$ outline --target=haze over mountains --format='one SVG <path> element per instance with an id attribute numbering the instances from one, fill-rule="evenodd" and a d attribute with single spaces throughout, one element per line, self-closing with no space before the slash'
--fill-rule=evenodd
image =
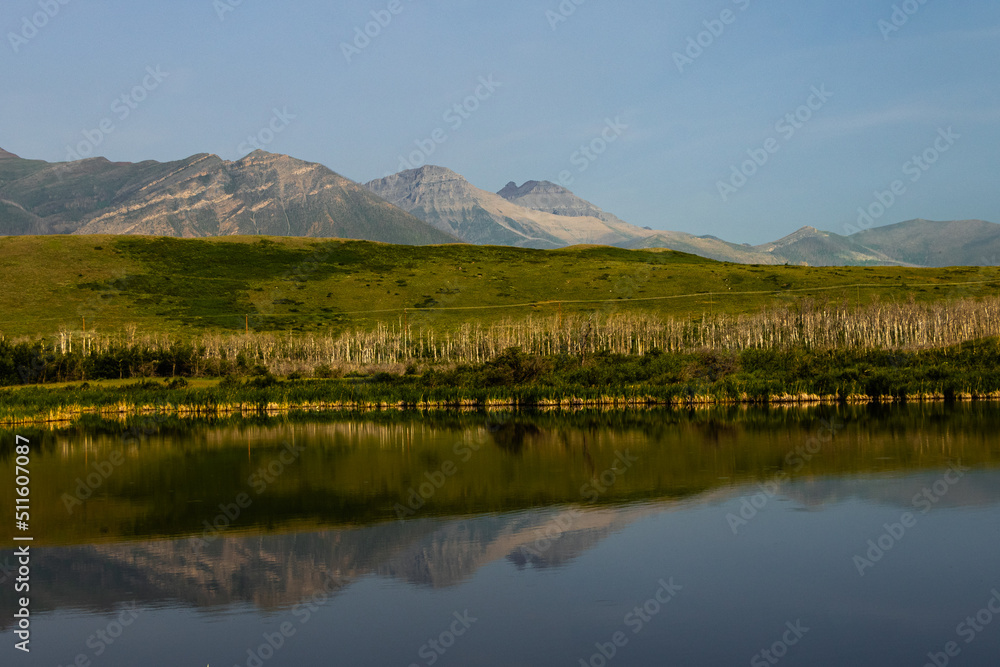
<path id="1" fill-rule="evenodd" d="M 657 231 L 632 225 L 549 181 L 510 182 L 496 194 L 477 187 L 452 170 L 437 166 L 420 167 L 360 185 L 321 165 L 258 150 L 233 163 L 205 153 L 173 162 L 113 163 L 101 157 L 59 164 L 23 159 L 0 148 L 0 235 L 91 234 L 131 234 L 194 237 L 230 235 L 258 235 L 348 238 L 413 245 L 463 242 L 548 249 L 580 244 L 610 245 L 632 249 L 667 248 L 723 261 L 760 264 L 952 266 L 957 265 L 996 265 L 1000 260 L 1000 225 L 978 220 L 942 222 L 915 220 L 845 235 L 805 227 L 775 242 L 754 246 L 681 232 Z"/>

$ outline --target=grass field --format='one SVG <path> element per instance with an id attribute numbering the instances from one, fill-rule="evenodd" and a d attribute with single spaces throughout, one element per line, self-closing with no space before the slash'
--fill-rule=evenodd
<path id="1" fill-rule="evenodd" d="M 59 330 L 117 332 L 133 328 L 140 334 L 193 334 L 244 330 L 334 333 L 353 328 L 373 329 L 379 322 L 449 330 L 468 322 L 487 324 L 507 318 L 587 312 L 636 312 L 694 318 L 708 312 L 746 313 L 806 299 L 822 302 L 869 304 L 876 297 L 884 301 L 922 301 L 995 295 L 1000 291 L 1000 268 L 911 269 L 907 268 L 760 266 L 726 264 L 672 251 L 632 251 L 603 247 L 578 247 L 553 251 L 461 245 L 419 247 L 296 238 L 229 237 L 193 240 L 165 238 L 92 236 L 0 237 L 0 334 L 34 338 L 55 335 Z"/>

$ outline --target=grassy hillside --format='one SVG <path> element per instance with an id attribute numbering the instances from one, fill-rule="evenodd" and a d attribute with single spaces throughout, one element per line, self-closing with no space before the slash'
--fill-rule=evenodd
<path id="1" fill-rule="evenodd" d="M 1000 268 L 911 269 L 907 268 L 758 266 L 724 264 L 676 252 L 626 250 L 602 247 L 579 247 L 552 251 L 460 245 L 416 247 L 300 238 L 231 237 L 193 240 L 166 238 L 102 236 L 49 236 L 45 237 L 0 237 L 0 332 L 8 336 L 48 336 L 64 329 L 79 331 L 86 321 L 87 331 L 113 332 L 134 325 L 139 333 L 199 333 L 243 330 L 248 320 L 255 331 L 333 332 L 407 320 L 410 325 L 446 330 L 470 321 L 484 323 L 539 314 L 565 313 L 638 311 L 652 314 L 698 317 L 707 312 L 749 312 L 806 298 L 868 304 L 872 299 L 921 301 L 996 294 L 1000 286 Z"/>

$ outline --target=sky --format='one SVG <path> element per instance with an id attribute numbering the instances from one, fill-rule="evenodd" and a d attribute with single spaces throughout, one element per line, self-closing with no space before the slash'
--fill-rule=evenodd
<path id="1" fill-rule="evenodd" d="M 757 244 L 774 240 L 807 225 L 839 233 L 912 219 L 982 219 L 1000 223 L 1000 79 L 1000 4 L 994 0 L 783 0 L 507 0 L 501 4 L 469 0 L 291 0 L 176 0 L 151 3 L 120 0 L 5 0 L 0 11 L 0 147 L 24 157 L 58 162 L 98 154 L 114 161 L 173 160 L 204 152 L 235 161 L 256 147 L 320 163 L 359 183 L 427 163 L 449 167 L 482 189 L 497 191 L 510 181 L 552 180 L 632 224 Z"/>

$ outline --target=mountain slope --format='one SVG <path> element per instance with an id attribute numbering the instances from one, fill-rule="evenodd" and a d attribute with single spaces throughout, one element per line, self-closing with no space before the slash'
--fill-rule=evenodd
<path id="1" fill-rule="evenodd" d="M 548 181 L 529 181 L 518 187 L 515 182 L 511 182 L 496 194 L 515 204 L 535 210 L 547 212 L 562 216 L 579 217 L 592 217 L 614 224 L 631 226 L 613 215 L 604 211 L 595 205 L 577 196 L 568 189 Z"/>
<path id="2" fill-rule="evenodd" d="M 812 266 L 878 265 L 903 265 L 908 266 L 912 264 L 860 243 L 855 237 L 845 237 L 806 226 L 775 242 L 755 246 L 755 250 L 768 254 L 776 259 L 776 263 L 805 264 Z"/>
<path id="3" fill-rule="evenodd" d="M 596 217 L 562 215 L 518 205 L 497 194 L 477 188 L 453 171 L 438 166 L 426 166 L 369 182 L 365 185 L 374 193 L 431 224 L 440 230 L 455 235 L 469 243 L 540 248 L 554 248 L 580 244 L 618 245 L 650 233 L 622 222 L 609 222 Z"/>
<path id="4" fill-rule="evenodd" d="M 131 234 L 191 237 L 234 235 L 238 234 L 349 238 L 401 244 L 449 243 L 457 240 L 371 194 L 368 190 L 321 165 L 258 151 L 234 163 L 206 153 L 173 162 L 112 163 L 102 157 L 61 164 L 22 160 L 8 153 L 0 157 L 0 234 Z"/>
<path id="5" fill-rule="evenodd" d="M 900 261 L 919 266 L 938 267 L 966 265 L 971 266 L 995 266 L 1000 264 L 1000 225 L 980 220 L 938 222 L 919 219 L 876 228 L 854 234 L 848 237 L 856 242 Z"/>
<path id="6" fill-rule="evenodd" d="M 719 261 L 748 264 L 785 264 L 784 258 L 774 256 L 758 250 L 752 246 L 733 244 L 711 236 L 695 236 L 684 232 L 656 231 L 649 236 L 624 243 L 622 247 L 630 249 L 645 249 L 664 248 L 696 255 Z"/>
<path id="7" fill-rule="evenodd" d="M 843 236 L 809 227 L 805 227 L 775 242 L 757 246 L 753 249 L 772 258 L 774 263 L 807 264 L 814 266 L 868 265 L 941 267 L 952 266 L 992 266 L 1000 263 L 1000 225 L 978 220 L 935 222 L 924 220 L 912 220 Z"/>

